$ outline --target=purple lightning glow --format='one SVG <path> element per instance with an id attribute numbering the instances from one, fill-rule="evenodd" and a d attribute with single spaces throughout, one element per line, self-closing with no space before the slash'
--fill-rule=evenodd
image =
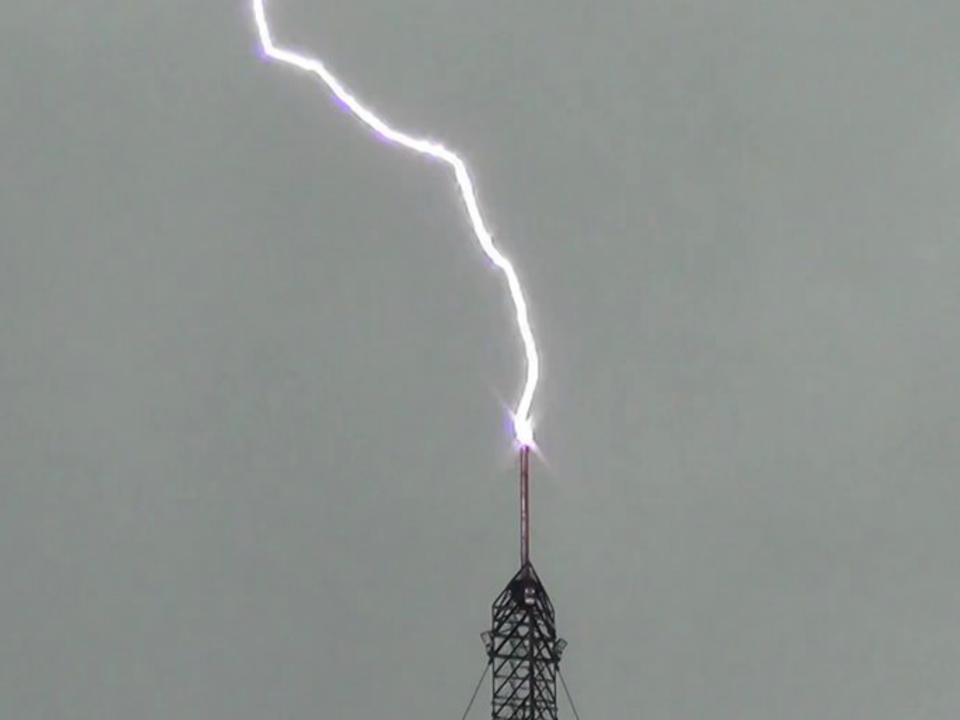
<path id="1" fill-rule="evenodd" d="M 521 284 L 512 263 L 495 245 L 481 214 L 473 181 L 463 160 L 453 151 L 439 143 L 407 134 L 392 127 L 366 107 L 318 60 L 303 56 L 275 45 L 272 39 L 264 7 L 264 0 L 253 0 L 253 9 L 263 51 L 268 57 L 317 75 L 342 105 L 385 140 L 413 151 L 442 161 L 452 168 L 476 238 L 486 255 L 505 276 L 516 313 L 516 320 L 527 360 L 527 375 L 521 397 L 513 414 L 514 431 L 518 442 L 523 448 L 534 445 L 532 421 L 530 414 L 533 397 L 539 378 L 539 358 L 536 344 L 530 324 L 526 302 Z"/>

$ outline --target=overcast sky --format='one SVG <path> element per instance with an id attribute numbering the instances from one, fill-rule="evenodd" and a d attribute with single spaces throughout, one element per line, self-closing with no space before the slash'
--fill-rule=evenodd
<path id="1" fill-rule="evenodd" d="M 534 464 L 533 557 L 557 607 L 560 631 L 570 642 L 564 669 L 584 718 L 953 720 L 960 711 L 960 381 L 960 6 L 954 1 L 486 0 L 269 0 L 277 41 L 319 54 L 360 96 L 398 125 L 445 140 L 469 159 L 491 225 L 525 281 L 545 370 L 534 410 L 543 458 Z M 489 605 L 517 565 L 515 468 L 507 412 L 523 381 L 522 356 L 502 278 L 482 258 L 445 168 L 374 140 L 310 78 L 260 58 L 247 0 L 136 2 L 37 0 L 6 4 L 0 24 L 0 657 L 0 716 L 17 720 L 458 719 L 485 661 L 479 635 L 489 621 Z M 470 717 L 488 716 L 489 687 Z"/>

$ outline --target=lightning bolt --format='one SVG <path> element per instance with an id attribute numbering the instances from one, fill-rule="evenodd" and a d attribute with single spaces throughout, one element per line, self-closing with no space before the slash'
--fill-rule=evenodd
<path id="1" fill-rule="evenodd" d="M 516 438 L 521 447 L 531 447 L 534 443 L 532 421 L 530 414 L 533 398 L 539 379 L 539 355 L 529 319 L 527 305 L 522 287 L 512 262 L 497 247 L 480 211 L 473 180 L 463 159 L 456 153 L 438 142 L 414 136 L 394 128 L 361 103 L 320 61 L 277 46 L 273 41 L 264 6 L 264 0 L 253 0 L 253 9 L 263 53 L 270 58 L 318 76 L 334 96 L 360 121 L 389 142 L 443 162 L 452 169 L 475 236 L 485 254 L 505 276 L 516 314 L 516 320 L 526 356 L 527 374 L 523 390 L 513 415 L 513 421 Z"/>

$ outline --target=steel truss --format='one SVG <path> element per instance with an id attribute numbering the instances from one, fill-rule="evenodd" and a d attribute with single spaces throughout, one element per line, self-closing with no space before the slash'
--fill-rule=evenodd
<path id="1" fill-rule="evenodd" d="M 493 672 L 492 720 L 557 720 L 557 679 L 560 657 L 566 643 L 557 638 L 553 605 L 532 564 L 526 562 L 498 597 L 492 607 L 492 631 L 484 635 Z"/>

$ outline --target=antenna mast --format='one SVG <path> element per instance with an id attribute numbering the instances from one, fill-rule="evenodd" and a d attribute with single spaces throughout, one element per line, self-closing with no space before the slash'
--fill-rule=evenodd
<path id="1" fill-rule="evenodd" d="M 520 450 L 520 500 L 521 544 L 520 563 L 521 569 L 530 563 L 530 513 L 529 490 L 529 446 L 523 445 Z"/>
<path id="2" fill-rule="evenodd" d="M 520 448 L 520 503 L 521 567 L 493 603 L 491 629 L 483 634 L 492 673 L 492 720 L 557 720 L 557 681 L 560 659 L 567 643 L 557 636 L 554 611 L 551 601 L 530 560 L 529 445 Z"/>

